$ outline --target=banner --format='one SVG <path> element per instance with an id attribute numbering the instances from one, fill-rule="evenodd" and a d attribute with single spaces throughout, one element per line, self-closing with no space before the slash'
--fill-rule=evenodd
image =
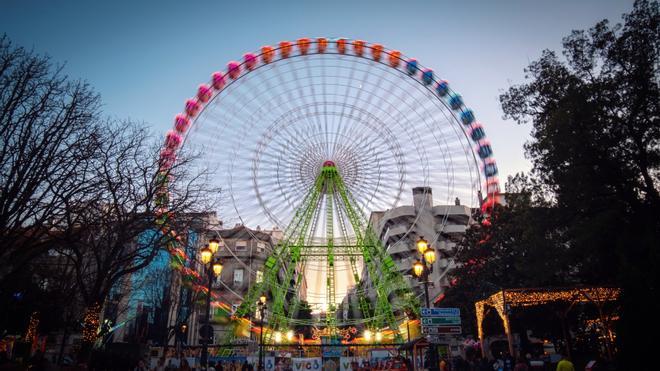
<path id="1" fill-rule="evenodd" d="M 340 360 L 340 371 L 347 371 L 358 370 L 361 366 L 365 364 L 365 359 L 361 357 L 341 357 Z"/>
<path id="2" fill-rule="evenodd" d="M 275 357 L 264 357 L 264 369 L 268 371 L 272 371 L 275 370 Z"/>
<path id="3" fill-rule="evenodd" d="M 320 370 L 322 366 L 322 358 L 292 358 L 293 366 L 293 370 L 296 371 Z"/>
<path id="4" fill-rule="evenodd" d="M 341 344 L 341 339 L 337 336 L 321 336 L 322 350 L 322 356 L 325 358 L 330 358 L 335 357 L 337 358 L 342 356 L 343 350 L 340 346 Z M 338 346 L 332 346 L 336 344 Z"/>

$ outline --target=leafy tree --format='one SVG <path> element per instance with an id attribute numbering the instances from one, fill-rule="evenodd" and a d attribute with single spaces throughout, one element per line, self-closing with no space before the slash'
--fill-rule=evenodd
<path id="1" fill-rule="evenodd" d="M 312 320 L 312 308 L 306 300 L 301 300 L 299 308 L 296 317 L 297 320 L 310 321 Z M 312 338 L 312 330 L 311 325 L 304 325 L 300 324 L 296 326 L 296 333 L 303 333 L 304 337 L 308 339 Z"/>
<path id="2" fill-rule="evenodd" d="M 506 206 L 497 206 L 487 219 L 478 211 L 473 217 L 476 223 L 466 231 L 464 238 L 458 242 L 455 259 L 459 264 L 451 273 L 452 286 L 445 294 L 443 305 L 460 307 L 464 321 L 464 332 L 476 334 L 474 303 L 504 288 L 525 287 L 558 286 L 568 285 L 577 281 L 576 272 L 579 268 L 579 262 L 573 258 L 565 237 L 564 228 L 556 223 L 556 210 L 548 205 L 548 201 L 542 198 L 532 180 L 521 174 L 509 179 L 507 186 Z"/>
<path id="3" fill-rule="evenodd" d="M 526 69 L 528 82 L 511 88 L 500 97 L 505 115 L 521 124 L 532 122 L 532 141 L 526 145 L 526 152 L 534 164 L 532 176 L 551 193 L 554 215 L 566 247 L 576 266 L 579 281 L 589 283 L 616 282 L 624 289 L 623 307 L 618 338 L 623 357 L 640 360 L 643 354 L 652 354 L 652 344 L 633 334 L 634 330 L 642 330 L 659 310 L 657 270 L 660 223 L 656 213 L 660 210 L 660 94 L 659 89 L 660 11 L 656 1 L 637 0 L 631 12 L 623 16 L 624 24 L 611 26 L 608 21 L 601 21 L 588 31 L 575 31 L 563 40 L 563 59 L 548 49 Z"/>

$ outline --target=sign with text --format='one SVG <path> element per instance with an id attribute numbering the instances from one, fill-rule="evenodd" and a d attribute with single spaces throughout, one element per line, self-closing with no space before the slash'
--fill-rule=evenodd
<path id="1" fill-rule="evenodd" d="M 441 327 L 422 327 L 422 333 L 425 334 L 446 334 L 450 335 L 461 334 L 462 330 L 461 326 L 443 326 Z"/>
<path id="2" fill-rule="evenodd" d="M 360 367 L 365 367 L 365 359 L 361 357 L 341 357 L 340 360 L 340 371 L 351 371 L 360 369 Z"/>
<path id="3" fill-rule="evenodd" d="M 421 320 L 421 324 L 424 326 L 429 326 L 431 327 L 436 326 L 459 325 L 462 323 L 460 317 L 423 317 Z"/>
<path id="4" fill-rule="evenodd" d="M 322 349 L 322 353 L 323 357 L 342 357 L 341 339 L 336 336 L 321 336 Z M 338 346 L 332 346 L 336 344 Z"/>
<path id="5" fill-rule="evenodd" d="M 421 313 L 422 317 L 460 317 L 460 308 L 421 308 Z"/>
<path id="6" fill-rule="evenodd" d="M 294 371 L 299 371 L 320 370 L 323 364 L 322 358 L 292 358 L 292 365 Z"/>

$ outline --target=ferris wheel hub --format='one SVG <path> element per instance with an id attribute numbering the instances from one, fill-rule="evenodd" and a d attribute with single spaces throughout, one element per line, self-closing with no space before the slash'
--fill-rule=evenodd
<path id="1" fill-rule="evenodd" d="M 323 167 L 336 167 L 336 165 L 333 161 L 329 160 L 327 160 L 323 163 Z"/>

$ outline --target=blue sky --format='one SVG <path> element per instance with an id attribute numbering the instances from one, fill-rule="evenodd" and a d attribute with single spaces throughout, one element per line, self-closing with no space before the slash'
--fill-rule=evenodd
<path id="1" fill-rule="evenodd" d="M 193 95 L 198 84 L 207 81 L 210 74 L 244 53 L 281 40 L 320 36 L 358 38 L 396 49 L 432 68 L 458 91 L 484 124 L 491 139 L 502 177 L 529 169 L 529 162 L 524 158 L 523 143 L 528 140 L 530 127 L 503 120 L 497 96 L 509 86 L 524 81 L 523 68 L 545 48 L 560 50 L 561 38 L 572 30 L 588 28 L 601 19 L 620 20 L 621 14 L 632 9 L 632 0 L 478 1 L 311 1 L 56 1 L 0 0 L 0 33 L 6 33 L 14 42 L 67 63 L 66 71 L 70 76 L 87 80 L 102 95 L 106 115 L 144 121 L 158 133 L 164 133 L 171 125 L 174 115 L 182 109 L 184 100 Z"/>

